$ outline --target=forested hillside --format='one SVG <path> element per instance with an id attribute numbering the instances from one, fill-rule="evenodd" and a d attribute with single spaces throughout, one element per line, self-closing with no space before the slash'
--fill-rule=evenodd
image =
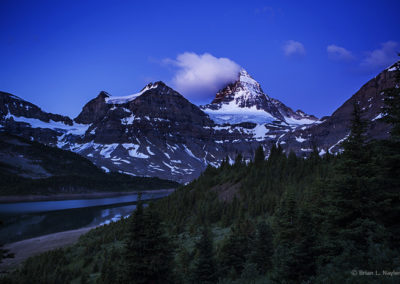
<path id="1" fill-rule="evenodd" d="M 74 193 L 104 191 L 121 191 L 144 190 L 167 188 L 173 188 L 180 185 L 175 182 L 158 178 L 142 177 L 136 177 L 114 172 L 110 173 L 106 173 L 87 159 L 75 153 L 48 146 L 37 142 L 28 140 L 5 132 L 0 132 L 0 195 L 40 194 L 59 193 Z"/>
<path id="2" fill-rule="evenodd" d="M 218 168 L 210 167 L 196 180 L 167 197 L 145 208 L 139 207 L 130 218 L 97 229 L 82 237 L 75 246 L 30 259 L 21 269 L 9 276 L 9 282 L 28 283 L 36 282 L 44 283 L 78 281 L 86 283 L 280 283 L 398 283 L 400 275 L 387 273 L 400 272 L 400 222 L 400 99 L 399 88 L 385 90 L 385 105 L 383 120 L 393 125 L 390 140 L 372 141 L 365 136 L 366 122 L 362 120 L 359 105 L 355 103 L 350 135 L 343 145 L 344 151 L 336 156 L 326 155 L 321 158 L 315 150 L 308 159 L 298 158 L 292 153 L 283 153 L 281 148 L 273 147 L 267 160 L 262 148 L 257 149 L 253 162 L 245 164 L 239 154 L 232 166 L 226 161 Z"/>

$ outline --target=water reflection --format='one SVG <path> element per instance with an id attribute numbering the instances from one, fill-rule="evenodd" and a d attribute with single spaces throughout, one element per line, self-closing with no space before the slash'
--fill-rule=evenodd
<path id="1" fill-rule="evenodd" d="M 94 206 L 98 206 L 114 204 L 121 203 L 128 203 L 137 201 L 137 194 L 130 194 L 132 195 L 127 195 L 112 197 L 93 199 L 62 200 L 60 201 L 47 201 L 25 202 L 10 203 L 0 204 L 0 215 L 30 213 L 69 209 L 90 207 Z M 169 194 L 169 191 L 163 191 L 165 192 L 145 193 L 142 196 L 142 200 L 146 200 L 158 198 L 163 197 Z"/>
<path id="2" fill-rule="evenodd" d="M 111 198 L 107 198 L 84 200 L 51 201 L 39 202 L 29 202 L 9 204 L 0 204 L 0 220 L 4 221 L 0 231 L 0 243 L 8 243 L 48 234 L 87 227 L 107 224 L 113 221 L 117 221 L 122 218 L 129 216 L 132 211 L 136 208 L 137 195 L 130 195 Z M 150 195 L 143 195 L 143 199 L 159 198 L 168 195 L 167 192 Z"/>

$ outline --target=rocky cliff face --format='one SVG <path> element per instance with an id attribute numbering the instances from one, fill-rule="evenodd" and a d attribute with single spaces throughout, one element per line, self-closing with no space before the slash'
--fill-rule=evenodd
<path id="1" fill-rule="evenodd" d="M 284 125 L 309 124 L 314 122 L 318 119 L 301 111 L 295 112 L 278 100 L 271 98 L 264 93 L 259 83 L 250 76 L 243 68 L 238 75 L 237 81 L 228 85 L 217 93 L 215 98 L 210 104 L 199 107 L 204 111 L 218 124 L 235 124 L 245 122 L 251 122 L 260 124 L 276 122 L 286 124 Z"/>
<path id="2" fill-rule="evenodd" d="M 58 132 L 54 128 L 71 128 L 74 123 L 69 117 L 45 112 L 35 105 L 9 93 L 0 92 L 0 126 L 9 133 L 23 136 L 36 141 L 46 144 L 51 144 L 57 141 Z"/>
<path id="3" fill-rule="evenodd" d="M 238 153 L 242 154 L 247 161 L 252 159 L 255 149 L 261 144 L 267 152 L 274 145 L 281 145 L 285 151 L 293 150 L 299 155 L 308 155 L 315 144 L 322 155 L 327 151 L 334 153 L 340 150 L 340 142 L 348 136 L 353 101 L 359 102 L 364 112 L 363 117 L 371 122 L 369 128 L 369 137 L 378 139 L 388 137 L 389 126 L 380 121 L 383 93 L 384 89 L 395 86 L 394 73 L 400 62 L 380 74 L 365 85 L 329 117 L 320 120 L 299 110 L 295 112 L 281 102 L 266 95 L 259 84 L 245 70 L 241 71 L 236 82 L 228 85 L 216 94 L 215 98 L 210 104 L 199 108 L 162 82 L 149 83 L 139 93 L 123 97 L 115 97 L 103 92 L 84 106 L 81 113 L 73 120 L 67 117 L 44 112 L 38 107 L 10 94 L 0 92 L 0 129 L 4 131 L 77 153 L 88 158 L 105 171 L 114 171 L 141 176 L 153 176 L 187 182 L 197 177 L 209 163 L 215 167 L 227 156 L 232 163 Z"/>
<path id="4" fill-rule="evenodd" d="M 81 112 L 74 120 L 78 123 L 85 124 L 89 124 L 103 118 L 106 114 L 108 110 L 108 107 L 106 103 L 105 104 L 105 99 L 110 97 L 110 96 L 107 92 L 101 91 L 98 96 L 87 103 L 83 108 Z"/>
<path id="5" fill-rule="evenodd" d="M 362 118 L 368 122 L 368 127 L 367 136 L 371 139 L 383 139 L 389 137 L 390 125 L 383 123 L 378 119 L 382 117 L 383 97 L 385 89 L 396 86 L 395 77 L 395 71 L 400 69 L 400 61 L 399 61 L 379 74 L 368 82 L 329 117 L 325 117 L 315 124 L 298 128 L 283 135 L 277 143 L 281 145 L 287 151 L 291 150 L 299 154 L 304 155 L 312 150 L 314 144 L 323 155 L 326 152 L 335 153 L 341 149 L 341 144 L 348 136 L 350 128 L 354 103 L 358 103 L 362 111 Z"/>
<path id="6" fill-rule="evenodd" d="M 106 170 L 119 171 L 136 175 L 155 176 L 173 179 L 184 182 L 195 176 L 209 163 L 218 163 L 216 152 L 223 150 L 214 142 L 211 130 L 213 123 L 206 114 L 178 93 L 161 82 L 147 85 L 139 94 L 123 97 L 113 97 L 100 95 L 85 106 L 75 121 L 80 121 L 90 123 L 87 131 L 77 143 L 71 143 L 61 140 L 62 148 L 72 150 L 88 157 Z M 96 117 L 89 115 L 93 109 L 101 110 L 103 114 Z"/>

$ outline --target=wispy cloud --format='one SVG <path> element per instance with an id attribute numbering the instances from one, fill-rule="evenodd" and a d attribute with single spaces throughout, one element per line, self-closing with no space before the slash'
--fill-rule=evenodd
<path id="1" fill-rule="evenodd" d="M 337 60 L 345 60 L 345 61 L 354 59 L 354 57 L 350 51 L 344 48 L 337 45 L 332 44 L 327 46 L 327 52 L 330 59 Z"/>
<path id="2" fill-rule="evenodd" d="M 191 52 L 185 52 L 177 56 L 176 59 L 164 59 L 164 63 L 172 65 L 177 68 L 176 73 L 172 80 L 173 86 L 174 88 L 186 97 L 199 101 L 199 100 L 212 97 L 216 92 L 227 84 L 236 80 L 241 67 L 233 61 L 227 58 L 218 58 L 208 53 L 200 54 L 201 55 Z"/>
<path id="3" fill-rule="evenodd" d="M 397 52 L 399 48 L 399 43 L 394 41 L 388 41 L 381 44 L 380 48 L 366 53 L 366 57 L 365 57 L 360 64 L 364 69 L 372 70 L 374 69 L 386 67 L 392 64 L 398 60 Z"/>
<path id="4" fill-rule="evenodd" d="M 270 6 L 264 6 L 260 8 L 256 8 L 255 10 L 255 14 L 267 14 L 273 16 L 275 15 L 274 8 L 273 8 Z"/>
<path id="5" fill-rule="evenodd" d="M 306 51 L 303 44 L 300 42 L 292 40 L 290 40 L 286 42 L 285 43 L 283 46 L 283 50 L 285 55 L 288 56 L 304 56 L 306 53 Z"/>

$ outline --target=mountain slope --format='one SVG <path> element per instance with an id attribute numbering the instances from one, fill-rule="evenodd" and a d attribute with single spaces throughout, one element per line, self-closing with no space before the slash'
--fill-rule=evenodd
<path id="1" fill-rule="evenodd" d="M 345 140 L 350 130 L 350 125 L 352 117 L 353 105 L 355 103 L 359 104 L 362 112 L 362 118 L 368 122 L 368 129 L 367 136 L 371 139 L 384 139 L 388 137 L 391 126 L 379 120 L 382 116 L 383 99 L 386 89 L 396 86 L 395 79 L 395 71 L 400 69 L 400 60 L 388 68 L 383 71 L 364 85 L 350 98 L 330 116 L 322 119 L 319 123 L 297 129 L 282 136 L 277 142 L 287 151 L 292 151 L 305 154 L 311 151 L 314 145 L 318 148 L 321 154 L 326 152 L 335 153 L 341 149 L 341 142 Z"/>
<path id="2" fill-rule="evenodd" d="M 85 156 L 107 172 L 112 171 L 142 176 L 156 176 L 186 182 L 197 176 L 209 163 L 214 164 L 223 158 L 226 153 L 221 145 L 215 142 L 213 138 L 213 123 L 206 114 L 178 93 L 161 82 L 147 85 L 139 94 L 123 97 L 112 97 L 103 91 L 84 106 L 82 111 L 74 121 L 68 118 L 53 120 L 54 115 L 45 112 L 33 105 L 26 111 L 22 111 L 17 108 L 25 108 L 24 101 L 10 94 L 2 93 L 2 107 L 0 114 L 0 120 L 1 130 L 52 146 L 75 152 Z"/>
<path id="3" fill-rule="evenodd" d="M 94 165 L 87 159 L 77 154 L 66 151 L 2 132 L 0 135 L 0 194 L 12 194 L 63 193 L 73 193 L 107 191 L 122 191 L 145 190 L 176 187 L 180 184 L 171 181 L 163 180 L 156 178 L 149 178 L 133 177 L 120 174 L 107 174 Z"/>
<path id="4" fill-rule="evenodd" d="M 90 123 L 88 130 L 83 136 L 74 143 L 63 140 L 61 147 L 81 154 L 89 158 L 96 163 L 112 171 L 119 171 L 136 175 L 166 177 L 185 182 L 193 173 L 198 174 L 208 163 L 212 163 L 217 160 L 213 154 L 219 147 L 213 141 L 211 127 L 213 123 L 208 116 L 178 93 L 161 82 L 147 85 L 139 94 L 125 97 L 112 97 L 103 93 L 86 105 L 75 121 Z M 100 115 L 92 116 L 93 110 L 99 110 Z"/>

